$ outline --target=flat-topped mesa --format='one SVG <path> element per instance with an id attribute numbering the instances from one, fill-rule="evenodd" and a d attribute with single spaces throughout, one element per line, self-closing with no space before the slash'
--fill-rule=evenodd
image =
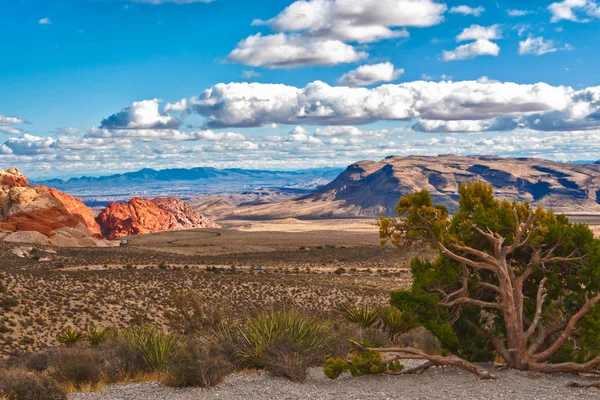
<path id="1" fill-rule="evenodd" d="M 110 244 L 102 239 L 99 228 L 95 222 L 92 211 L 84 205 L 82 201 L 57 190 L 41 186 L 31 187 L 26 177 L 14 167 L 5 171 L 0 169 L 0 240 L 12 242 L 25 242 L 46 245 L 74 247 L 85 246 L 106 246 Z"/>
<path id="2" fill-rule="evenodd" d="M 151 200 L 135 197 L 127 203 L 111 203 L 97 216 L 96 220 L 100 226 L 103 234 L 107 237 L 112 239 L 127 236 L 152 233 L 179 229 L 202 228 L 216 228 L 220 226 L 196 212 L 185 202 L 175 198 L 159 198 Z"/>

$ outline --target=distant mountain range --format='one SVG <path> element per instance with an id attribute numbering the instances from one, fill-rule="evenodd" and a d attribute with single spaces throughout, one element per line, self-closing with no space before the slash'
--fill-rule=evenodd
<path id="1" fill-rule="evenodd" d="M 236 169 L 219 169 L 208 167 L 199 167 L 190 169 L 167 169 L 163 170 L 143 169 L 139 171 L 98 177 L 88 177 L 72 178 L 67 180 L 55 179 L 34 182 L 37 184 L 62 190 L 82 199 L 89 206 L 103 206 L 110 201 L 128 201 L 131 197 L 138 196 L 147 198 L 162 197 L 174 197 L 185 199 L 204 194 L 225 193 L 238 193 L 255 190 L 261 188 L 284 188 L 292 191 L 297 190 L 299 194 L 305 194 L 335 179 L 344 170 L 340 168 L 323 168 L 292 171 L 254 170 Z"/>
<path id="2" fill-rule="evenodd" d="M 600 164 L 586 164 L 563 163 L 533 158 L 505 158 L 494 156 L 478 156 L 466 157 L 451 155 L 444 155 L 436 157 L 416 156 L 403 157 L 392 156 L 380 161 L 362 161 L 352 164 L 333 181 L 309 194 L 293 200 L 259 205 L 242 205 L 226 208 L 222 203 L 214 203 L 219 207 L 213 212 L 209 206 L 202 207 L 203 212 L 214 217 L 263 219 L 292 217 L 301 218 L 324 218 L 358 216 L 395 215 L 395 207 L 401 195 L 424 189 L 428 190 L 437 204 L 445 204 L 451 211 L 458 206 L 458 188 L 461 183 L 469 181 L 481 181 L 493 184 L 498 197 L 514 200 L 525 201 L 566 213 L 600 213 Z"/>

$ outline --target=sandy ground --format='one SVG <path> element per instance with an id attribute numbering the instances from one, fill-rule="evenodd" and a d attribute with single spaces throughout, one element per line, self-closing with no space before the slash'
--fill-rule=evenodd
<path id="1" fill-rule="evenodd" d="M 480 380 L 472 375 L 456 369 L 446 369 L 433 369 L 419 375 L 401 376 L 368 376 L 356 378 L 345 376 L 333 381 L 326 378 L 319 369 L 312 369 L 308 382 L 301 384 L 293 383 L 281 378 L 274 378 L 264 373 L 232 375 L 216 388 L 210 389 L 189 388 L 185 389 L 172 389 L 163 387 L 155 383 L 131 384 L 108 387 L 103 393 L 86 393 L 70 395 L 69 400 L 214 400 L 218 399 L 237 400 L 255 400 L 312 399 L 319 400 L 348 399 L 362 399 L 449 400 L 453 399 L 468 400 L 480 399 L 487 400 L 541 400 L 550 399 L 573 400 L 600 399 L 600 390 L 594 389 L 566 388 L 567 383 L 574 380 L 585 381 L 585 379 L 567 375 L 546 375 L 527 372 L 507 371 L 497 372 L 499 380 Z"/>

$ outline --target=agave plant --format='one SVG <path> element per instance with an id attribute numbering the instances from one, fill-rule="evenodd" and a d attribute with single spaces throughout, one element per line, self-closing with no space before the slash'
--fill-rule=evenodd
<path id="1" fill-rule="evenodd" d="M 361 306 L 355 305 L 346 305 L 341 308 L 338 312 L 345 320 L 351 323 L 356 324 L 363 328 L 367 328 L 371 327 L 375 325 L 379 322 L 380 316 L 380 308 L 378 307 Z"/>
<path id="2" fill-rule="evenodd" d="M 72 346 L 86 339 L 86 334 L 82 331 L 76 328 L 66 327 L 62 332 L 57 335 L 57 340 L 58 342 L 67 346 Z"/>
<path id="3" fill-rule="evenodd" d="M 107 339 L 111 331 L 107 328 L 97 329 L 95 325 L 92 321 L 88 327 L 86 334 L 86 339 L 92 347 L 97 347 Z"/>
<path id="4" fill-rule="evenodd" d="M 381 321 L 381 327 L 386 334 L 389 340 L 395 342 L 399 335 L 405 333 L 419 325 L 417 318 L 412 313 L 404 312 L 404 313 L 395 307 L 391 306 L 383 307 L 379 312 L 379 317 Z"/>
<path id="5" fill-rule="evenodd" d="M 131 346 L 140 350 L 145 360 L 153 370 L 161 370 L 166 364 L 168 356 L 178 350 L 180 346 L 178 335 L 164 332 L 153 327 L 143 326 L 135 326 L 118 332 L 117 337 Z"/>

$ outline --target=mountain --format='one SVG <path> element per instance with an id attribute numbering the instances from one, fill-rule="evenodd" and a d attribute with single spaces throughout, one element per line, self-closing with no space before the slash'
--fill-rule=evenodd
<path id="1" fill-rule="evenodd" d="M 257 206 L 240 206 L 228 212 L 230 218 L 283 218 L 287 217 L 318 218 L 359 216 L 394 215 L 396 202 L 404 194 L 427 188 L 436 203 L 445 205 L 451 210 L 458 206 L 458 187 L 462 182 L 479 181 L 493 184 L 497 196 L 512 200 L 525 201 L 567 213 L 591 213 L 600 212 L 600 164 L 569 164 L 533 158 L 503 158 L 495 156 L 476 156 L 466 157 L 451 155 L 443 155 L 438 157 L 413 156 L 404 157 L 392 156 L 380 161 L 362 161 L 352 164 L 333 181 L 308 195 L 297 199 Z M 211 216 L 211 210 L 205 206 L 203 212 Z"/>
<path id="2" fill-rule="evenodd" d="M 207 167 L 200 167 L 191 169 L 167 169 L 163 170 L 143 169 L 139 171 L 107 176 L 72 178 L 68 180 L 55 179 L 36 182 L 37 184 L 68 192 L 80 198 L 89 206 L 103 206 L 112 201 L 127 201 L 131 198 L 137 196 L 149 198 L 160 197 L 175 197 L 183 199 L 188 199 L 195 196 L 219 193 L 239 193 L 264 188 L 308 189 L 312 190 L 334 179 L 344 169 L 338 168 L 323 168 L 292 171 L 252 170 L 236 169 L 218 169 Z"/>

